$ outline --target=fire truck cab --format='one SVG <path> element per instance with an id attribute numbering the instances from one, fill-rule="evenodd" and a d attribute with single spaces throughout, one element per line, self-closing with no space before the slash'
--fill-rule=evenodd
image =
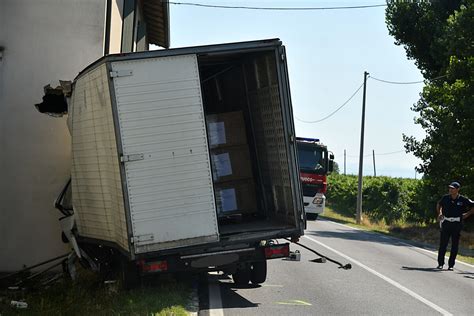
<path id="1" fill-rule="evenodd" d="M 302 184 L 304 204 L 304 207 L 307 219 L 317 219 L 318 215 L 323 213 L 325 206 L 325 196 L 327 188 L 327 174 L 333 170 L 334 160 L 334 155 L 328 151 L 326 146 L 319 141 L 319 139 L 309 138 L 304 138 L 296 137 L 297 143 L 300 173 L 300 179 Z"/>

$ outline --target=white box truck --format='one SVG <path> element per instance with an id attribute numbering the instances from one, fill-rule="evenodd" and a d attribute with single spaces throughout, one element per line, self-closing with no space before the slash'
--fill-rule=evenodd
<path id="1" fill-rule="evenodd" d="M 220 270 L 231 274 L 237 284 L 262 283 L 266 277 L 266 259 L 289 257 L 289 244 L 272 242 L 280 238 L 296 241 L 303 233 L 306 224 L 304 215 L 285 49 L 279 39 L 266 40 L 154 51 L 105 56 L 84 69 L 73 81 L 68 107 L 68 124 L 72 138 L 72 206 L 63 220 L 66 239 L 73 243 L 78 256 L 100 271 L 120 261 L 125 283 L 133 283 L 139 276 L 147 273 Z M 65 209 L 66 189 L 57 201 L 58 207 Z"/>

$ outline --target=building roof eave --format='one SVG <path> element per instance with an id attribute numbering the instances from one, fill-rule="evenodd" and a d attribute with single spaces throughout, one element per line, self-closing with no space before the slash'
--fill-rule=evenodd
<path id="1" fill-rule="evenodd" d="M 169 0 L 141 0 L 142 10 L 147 27 L 147 36 L 149 44 L 154 44 L 160 46 L 164 48 L 170 48 L 169 16 Z"/>

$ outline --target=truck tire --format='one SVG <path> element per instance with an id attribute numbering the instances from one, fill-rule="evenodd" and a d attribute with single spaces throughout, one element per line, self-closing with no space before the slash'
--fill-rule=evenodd
<path id="1" fill-rule="evenodd" d="M 252 266 L 251 275 L 250 279 L 253 285 L 254 284 L 260 284 L 265 282 L 267 275 L 267 261 L 265 260 L 263 261 L 254 262 Z"/>
<path id="2" fill-rule="evenodd" d="M 123 290 L 129 290 L 136 287 L 140 284 L 140 276 L 138 271 L 138 267 L 134 261 L 131 262 L 124 258 L 122 258 L 120 265 L 120 277 L 122 285 Z"/>
<path id="3" fill-rule="evenodd" d="M 243 267 L 245 268 L 240 268 L 236 270 L 236 272 L 232 274 L 232 276 L 234 283 L 238 286 L 244 286 L 248 285 L 249 282 L 251 277 L 251 272 L 250 267 Z"/>

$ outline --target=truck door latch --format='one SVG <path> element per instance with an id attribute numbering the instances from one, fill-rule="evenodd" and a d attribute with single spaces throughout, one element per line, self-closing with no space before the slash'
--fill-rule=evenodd
<path id="1" fill-rule="evenodd" d="M 133 75 L 133 71 L 131 70 L 119 70 L 115 71 L 111 71 L 110 73 L 110 77 L 112 78 L 128 76 L 132 76 Z"/>
<path id="2" fill-rule="evenodd" d="M 144 235 L 139 235 L 132 237 L 131 238 L 131 243 L 138 244 L 145 242 L 149 242 L 154 240 L 154 235 L 152 234 L 146 234 Z"/>
<path id="3" fill-rule="evenodd" d="M 127 162 L 135 161 L 144 160 L 144 154 L 132 154 L 130 155 L 124 155 L 120 157 L 120 160 L 122 163 Z"/>

